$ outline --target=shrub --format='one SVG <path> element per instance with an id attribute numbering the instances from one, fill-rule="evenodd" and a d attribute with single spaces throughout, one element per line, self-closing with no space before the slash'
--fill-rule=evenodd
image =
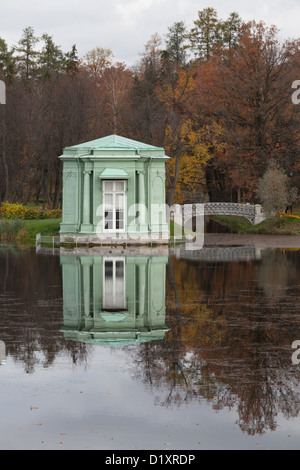
<path id="1" fill-rule="evenodd" d="M 26 211 L 27 213 L 27 208 L 21 204 L 16 203 L 12 204 L 11 204 L 7 202 L 3 202 L 0 208 L 0 216 L 5 218 L 12 219 L 14 218 L 25 219 Z"/>
<path id="2" fill-rule="evenodd" d="M 61 218 L 62 214 L 61 209 L 56 209 L 48 210 L 28 208 L 22 204 L 16 203 L 12 203 L 4 202 L 0 207 L 0 217 L 8 219 L 16 219 L 16 218 L 24 220 L 48 219 Z"/>
<path id="3" fill-rule="evenodd" d="M 280 169 L 274 161 L 271 161 L 268 168 L 263 177 L 259 182 L 258 187 L 258 195 L 262 203 L 265 212 L 269 214 L 276 212 L 282 212 L 288 204 L 288 178 L 286 174 Z"/>
<path id="4" fill-rule="evenodd" d="M 3 242 L 10 242 L 14 241 L 19 233 L 19 232 L 23 230 L 23 225 L 24 225 L 23 221 L 17 218 L 16 218 L 12 220 L 0 220 L 0 241 Z"/>
<path id="5" fill-rule="evenodd" d="M 30 237 L 30 235 L 28 231 L 24 228 L 22 228 L 17 234 L 15 238 L 16 242 L 20 244 L 27 243 L 29 241 Z"/>

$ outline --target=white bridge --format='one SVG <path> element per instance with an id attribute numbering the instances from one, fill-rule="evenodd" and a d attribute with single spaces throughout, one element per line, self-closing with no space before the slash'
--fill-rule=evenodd
<path id="1" fill-rule="evenodd" d="M 177 205 L 173 205 L 171 209 L 170 216 L 174 218 L 174 222 L 185 225 L 185 223 L 194 217 L 199 217 L 207 215 L 227 215 L 244 217 L 249 220 L 252 225 L 256 225 L 266 219 L 266 214 L 264 214 L 260 205 L 256 204 L 256 205 L 236 203 L 211 202 L 202 204 L 198 203 L 194 204 Z"/>

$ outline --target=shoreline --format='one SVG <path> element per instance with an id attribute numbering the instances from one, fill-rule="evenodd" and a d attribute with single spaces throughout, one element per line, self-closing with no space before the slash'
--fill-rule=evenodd
<path id="1" fill-rule="evenodd" d="M 204 235 L 204 247 L 215 246 L 252 246 L 263 249 L 266 248 L 277 248 L 296 249 L 300 249 L 300 235 L 286 235 L 264 234 L 249 234 L 215 233 L 208 233 Z"/>

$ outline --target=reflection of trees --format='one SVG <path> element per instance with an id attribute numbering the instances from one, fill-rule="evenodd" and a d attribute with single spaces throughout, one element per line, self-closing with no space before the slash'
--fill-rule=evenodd
<path id="1" fill-rule="evenodd" d="M 296 286 L 300 275 L 299 253 L 278 253 L 280 260 L 269 253 L 264 253 L 262 262 L 252 262 L 208 264 L 179 261 L 169 263 L 167 299 L 167 323 L 171 330 L 163 343 L 142 345 L 139 354 L 139 377 L 151 384 L 156 393 L 165 394 L 160 403 L 167 406 L 201 398 L 208 400 L 216 410 L 234 406 L 238 412 L 238 423 L 241 429 L 249 434 L 262 433 L 276 428 L 276 417 L 280 412 L 287 418 L 299 415 L 300 398 L 297 388 L 300 376 L 300 369 L 291 363 L 291 345 L 300 330 L 300 296 L 297 287 L 285 288 L 289 286 Z M 276 297 L 269 297 L 270 289 L 266 292 L 264 286 L 277 285 Z M 285 281 L 281 289 L 279 278 Z M 274 274 L 274 269 L 281 270 L 280 274 Z M 147 363 L 143 361 L 147 353 Z"/>
<path id="2" fill-rule="evenodd" d="M 300 268 L 300 252 L 275 252 L 265 251 L 261 261 L 234 263 L 195 263 L 171 259 L 168 267 L 166 304 L 167 308 L 167 323 L 170 328 L 165 340 L 144 343 L 138 348 L 129 348 L 134 355 L 135 377 L 152 388 L 156 396 L 155 401 L 163 406 L 179 406 L 190 401 L 204 399 L 210 402 L 215 410 L 234 407 L 238 412 L 238 423 L 242 431 L 253 434 L 275 429 L 278 413 L 283 414 L 287 418 L 298 416 L 300 407 L 299 387 L 300 367 L 291 363 L 291 344 L 296 339 L 300 339 L 300 296 L 299 288 Z M 62 318 L 61 272 L 58 257 L 35 256 L 29 252 L 14 255 L 10 252 L 0 257 L 0 323 L 1 339 L 5 342 L 7 355 L 23 363 L 27 372 L 32 372 L 38 364 L 48 368 L 60 354 L 68 354 L 75 363 L 82 363 L 88 358 L 89 346 L 79 342 L 65 341 L 59 330 Z"/>
<path id="3" fill-rule="evenodd" d="M 79 343 L 65 342 L 59 330 L 62 318 L 62 298 L 61 273 L 59 257 L 51 256 L 37 256 L 28 250 L 17 254 L 10 251 L 0 254 L 0 322 L 1 340 L 5 341 L 7 355 L 11 356 L 14 360 L 24 363 L 25 370 L 29 373 L 33 372 L 37 365 L 42 364 L 44 368 L 52 364 L 57 356 L 63 352 L 68 354 L 72 359 L 74 363 L 85 361 L 87 352 L 86 345 Z"/>
<path id="4" fill-rule="evenodd" d="M 289 270 L 292 266 L 284 251 L 276 250 L 268 249 L 270 250 L 265 250 L 263 259 L 260 267 L 258 279 L 259 279 L 259 286 L 264 289 L 265 294 L 269 299 L 273 298 L 273 301 L 282 295 L 282 290 L 286 289 L 290 275 Z"/>

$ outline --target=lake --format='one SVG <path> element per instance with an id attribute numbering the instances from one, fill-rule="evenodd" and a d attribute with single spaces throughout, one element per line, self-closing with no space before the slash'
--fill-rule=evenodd
<path id="1" fill-rule="evenodd" d="M 295 341 L 300 341 L 300 251 L 299 236 L 293 239 L 242 237 L 221 235 L 207 239 L 202 250 L 192 251 L 179 246 L 166 250 L 81 249 L 68 251 L 24 249 L 0 246 L 0 450 L 143 450 L 273 449 L 300 449 L 300 366 Z"/>

